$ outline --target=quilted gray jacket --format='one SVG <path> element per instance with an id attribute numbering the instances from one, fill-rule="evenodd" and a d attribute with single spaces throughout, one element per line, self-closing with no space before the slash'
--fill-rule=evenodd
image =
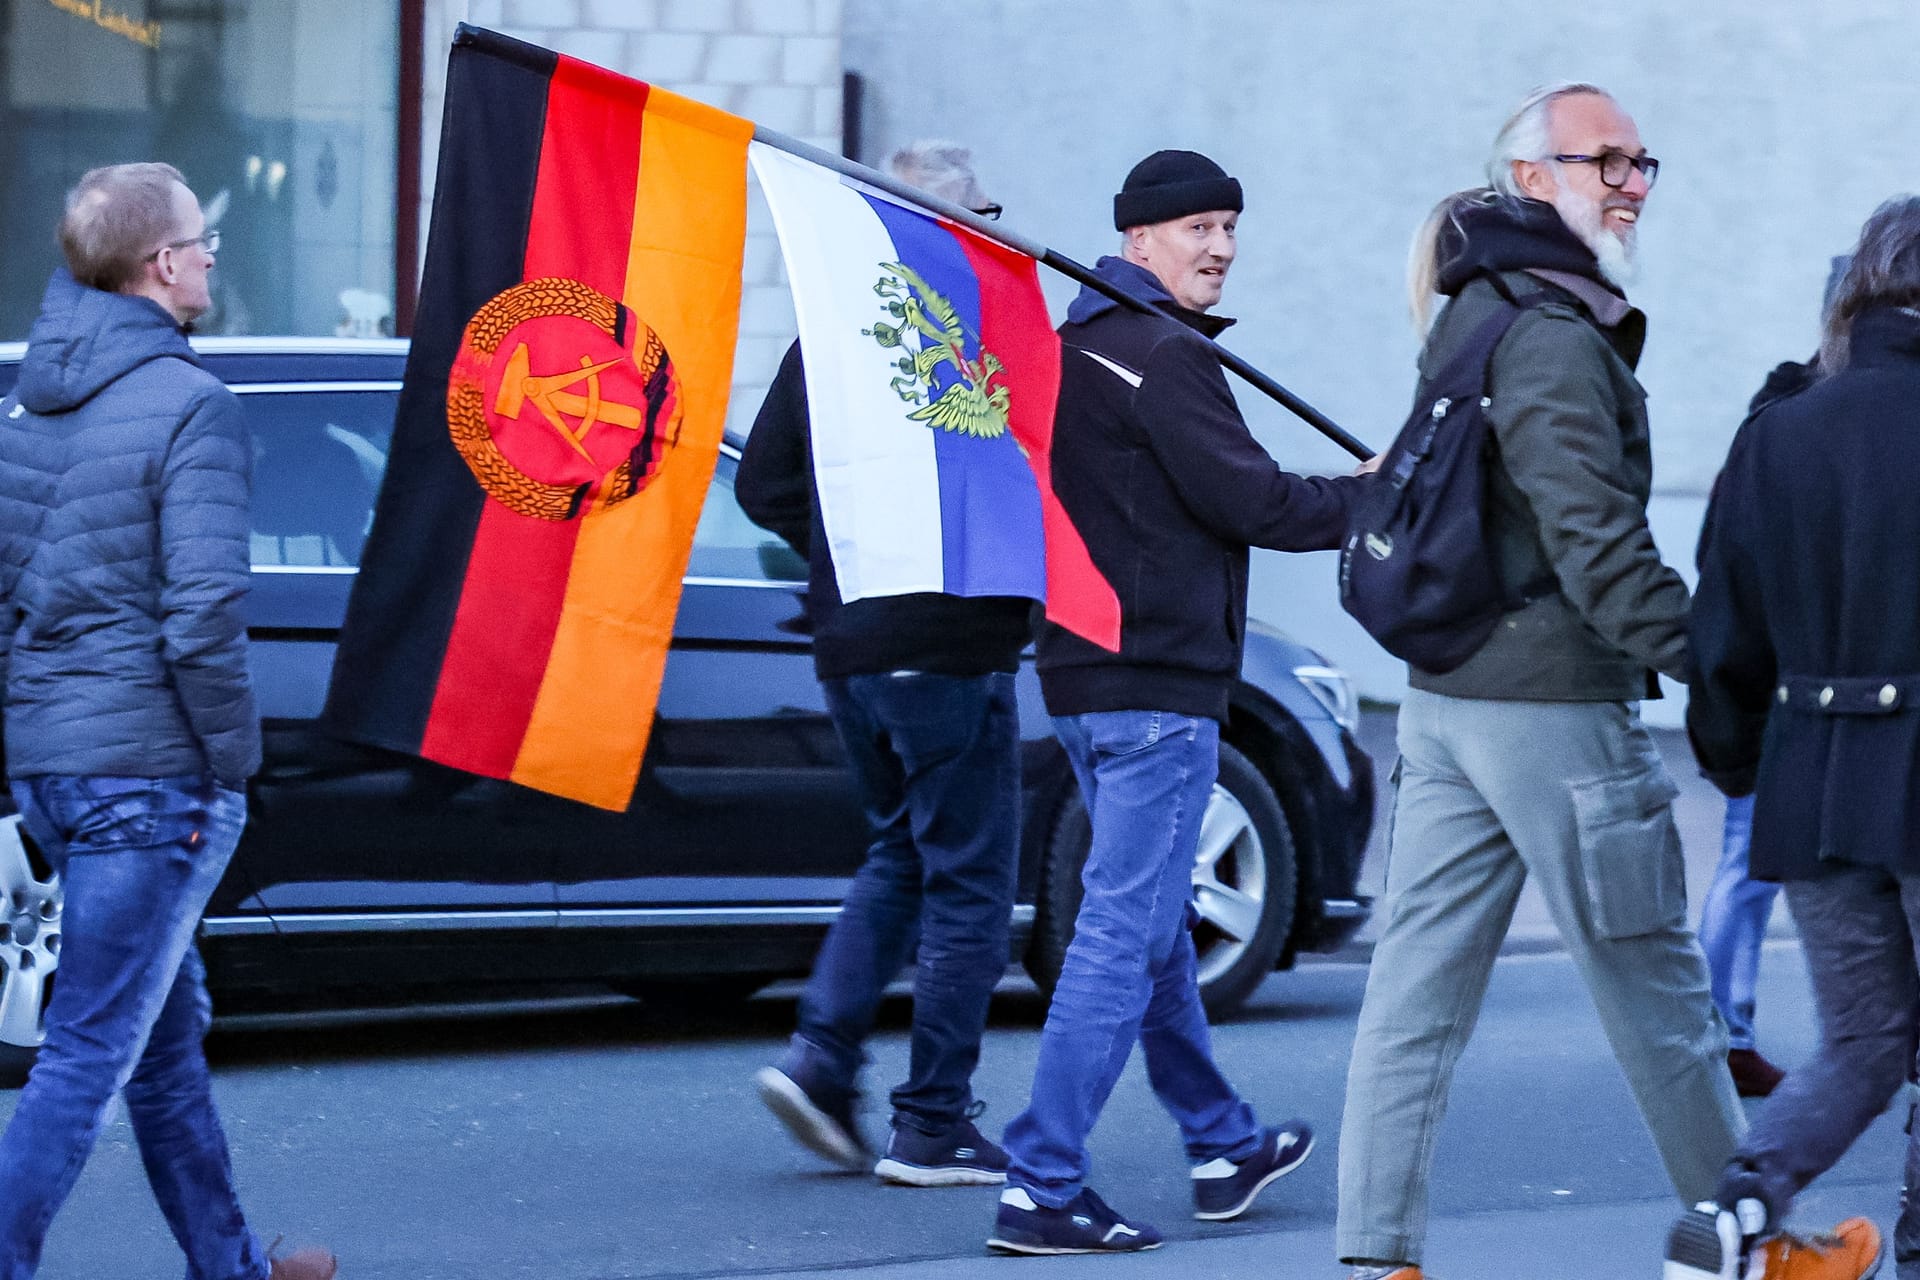
<path id="1" fill-rule="evenodd" d="M 249 582 L 250 442 L 235 398 L 196 358 L 168 312 L 149 300 L 84 288 L 62 269 L 48 286 L 13 393 L 0 402 L 0 670 L 4 670 L 6 763 L 9 775 L 206 776 L 236 787 L 258 769 L 260 732 L 248 675 L 243 605 Z"/>

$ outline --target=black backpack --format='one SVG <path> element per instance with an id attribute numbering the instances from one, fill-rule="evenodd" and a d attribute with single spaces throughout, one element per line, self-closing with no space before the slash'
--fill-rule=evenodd
<path id="1" fill-rule="evenodd" d="M 1547 299 L 1541 292 L 1516 298 L 1497 277 L 1488 277 L 1507 301 L 1472 334 L 1449 363 L 1417 390 L 1415 408 L 1389 449 L 1376 481 L 1356 504 L 1341 551 L 1339 581 L 1341 604 L 1386 650 L 1424 672 L 1439 674 L 1456 669 L 1483 645 L 1503 615 L 1521 607 L 1552 580 L 1515 591 L 1502 582 L 1486 525 L 1487 459 L 1491 451 L 1486 396 L 1491 359 L 1499 342 L 1523 312 Z"/>

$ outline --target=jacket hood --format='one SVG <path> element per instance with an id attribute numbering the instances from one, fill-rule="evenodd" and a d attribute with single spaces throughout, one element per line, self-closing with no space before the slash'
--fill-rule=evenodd
<path id="1" fill-rule="evenodd" d="M 1093 272 L 1096 276 L 1138 300 L 1148 304 L 1210 338 L 1218 335 L 1233 324 L 1234 320 L 1191 310 L 1179 305 L 1151 271 L 1117 256 L 1107 255 L 1097 259 Z M 1084 284 L 1082 290 L 1069 306 L 1067 322 L 1077 324 L 1085 323 L 1123 304 Z"/>
<path id="2" fill-rule="evenodd" d="M 1868 308 L 1854 317 L 1849 336 L 1849 364 L 1870 367 L 1913 360 L 1920 356 L 1920 308 L 1880 305 Z"/>
<path id="3" fill-rule="evenodd" d="M 1438 284 L 1440 293 L 1452 297 L 1471 280 L 1483 274 L 1533 269 L 1561 271 L 1589 278 L 1616 294 L 1620 292 L 1603 278 L 1593 252 L 1568 228 L 1554 207 L 1542 201 L 1499 198 L 1463 209 L 1455 222 L 1444 224 L 1437 252 L 1440 266 Z"/>
<path id="4" fill-rule="evenodd" d="M 71 411 L 138 366 L 156 359 L 176 357 L 198 364 L 183 331 L 163 308 L 149 299 L 101 291 L 81 285 L 63 268 L 56 270 L 44 294 L 40 312 L 31 329 L 17 384 L 18 399 L 33 413 L 47 414 Z"/>

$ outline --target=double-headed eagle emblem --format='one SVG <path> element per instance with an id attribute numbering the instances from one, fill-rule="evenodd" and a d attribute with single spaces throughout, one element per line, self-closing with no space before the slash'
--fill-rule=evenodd
<path id="1" fill-rule="evenodd" d="M 874 287 L 887 313 L 900 323 L 877 322 L 861 334 L 873 337 L 881 347 L 904 351 L 895 363 L 902 373 L 889 383 L 904 402 L 918 406 L 907 418 L 945 430 L 989 440 L 1009 431 L 1009 388 L 996 381 L 1005 370 L 1000 359 L 979 344 L 978 335 L 970 332 L 955 307 L 906 264 L 895 262 L 879 264 L 885 272 Z M 955 373 L 941 390 L 936 378 L 943 365 L 952 365 Z M 981 352 L 977 361 L 966 356 L 968 339 Z"/>

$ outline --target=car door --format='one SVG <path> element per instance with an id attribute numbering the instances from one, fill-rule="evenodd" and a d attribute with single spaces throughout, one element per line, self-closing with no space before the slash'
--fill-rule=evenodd
<path id="1" fill-rule="evenodd" d="M 500 823 L 512 787 L 405 755 L 341 742 L 317 730 L 337 641 L 386 459 L 399 383 L 367 382 L 236 385 L 252 432 L 255 452 L 249 631 L 255 689 L 263 724 L 266 760 L 252 790 L 252 818 L 240 858 L 248 884 L 281 933 L 448 927 L 550 926 L 553 919 L 552 863 L 545 841 Z"/>
<path id="2" fill-rule="evenodd" d="M 629 812 L 610 816 L 558 801 L 541 805 L 545 820 L 564 833 L 556 849 L 560 922 L 642 923 L 690 906 L 751 909 L 737 918 L 772 923 L 827 918 L 861 860 L 868 837 L 847 765 L 813 670 L 805 613 L 806 565 L 782 541 L 748 521 L 733 495 L 734 452 L 723 452 L 695 537 L 649 747 Z"/>

